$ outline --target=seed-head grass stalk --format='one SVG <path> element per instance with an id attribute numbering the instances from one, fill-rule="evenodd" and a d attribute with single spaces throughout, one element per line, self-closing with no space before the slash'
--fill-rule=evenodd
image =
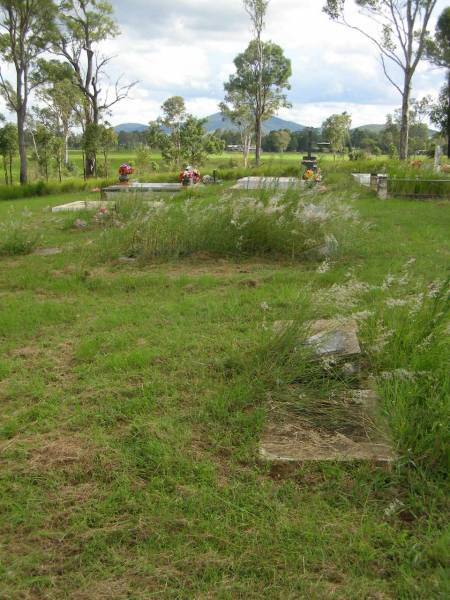
<path id="1" fill-rule="evenodd" d="M 450 420 L 450 356 L 449 352 L 450 334 L 449 330 L 450 324 L 449 280 L 436 290 L 424 293 L 420 306 L 413 309 L 407 306 L 386 308 L 367 322 L 368 337 L 373 339 L 371 357 L 380 390 L 384 398 L 386 410 L 400 453 L 412 464 L 436 475 L 445 476 L 449 468 L 449 445 L 448 424 Z M 381 326 L 389 333 L 381 344 L 375 342 Z"/>
<path id="2" fill-rule="evenodd" d="M 293 195 L 292 191 L 284 195 L 274 195 L 265 190 L 252 195 L 243 195 L 219 197 L 209 192 L 195 191 L 188 195 L 147 206 L 143 203 L 138 211 L 122 211 L 123 219 L 119 216 L 120 228 L 111 228 L 102 235 L 94 250 L 102 259 L 115 258 L 120 255 L 134 257 L 144 262 L 177 259 L 200 253 L 233 258 L 259 257 L 274 258 L 281 257 L 296 260 L 304 260 L 310 251 L 324 246 L 330 238 L 330 233 L 336 230 L 340 220 L 349 220 L 349 215 L 330 200 L 307 195 Z"/>

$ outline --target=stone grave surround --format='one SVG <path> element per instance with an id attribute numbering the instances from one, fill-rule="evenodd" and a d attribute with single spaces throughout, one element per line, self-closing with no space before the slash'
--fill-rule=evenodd
<path id="1" fill-rule="evenodd" d="M 355 428 L 354 432 L 344 434 L 338 430 L 334 431 L 329 428 L 321 428 L 310 423 L 297 412 L 285 407 L 282 403 L 271 407 L 270 416 L 263 434 L 259 451 L 260 459 L 275 465 L 294 465 L 306 462 L 335 461 L 344 462 L 365 461 L 378 465 L 390 465 L 396 458 L 385 427 L 365 427 L 365 423 L 380 423 L 378 407 L 379 401 L 376 393 L 366 382 L 361 388 L 348 390 L 339 397 L 339 402 L 361 422 L 361 427 Z M 309 337 L 306 343 L 313 348 L 316 355 L 320 358 L 331 358 L 345 371 L 357 374 L 360 369 L 362 353 L 358 337 L 357 323 L 352 318 L 343 320 L 320 320 L 311 324 Z M 274 335 L 281 335 L 294 322 L 281 321 L 274 323 Z"/>
<path id="2" fill-rule="evenodd" d="M 247 190 L 270 189 L 279 189 L 286 190 L 292 188 L 299 188 L 304 187 L 306 181 L 292 177 L 245 177 L 238 180 L 236 184 L 230 189 L 237 190 Z"/>

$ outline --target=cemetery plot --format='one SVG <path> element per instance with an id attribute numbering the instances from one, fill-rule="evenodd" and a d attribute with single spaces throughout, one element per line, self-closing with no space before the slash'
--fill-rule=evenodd
<path id="1" fill-rule="evenodd" d="M 242 190 L 257 190 L 263 188 L 283 189 L 284 190 L 294 187 L 300 188 L 305 186 L 305 182 L 297 178 L 289 177 L 245 177 L 238 180 L 237 184 L 231 189 Z"/>
<path id="2" fill-rule="evenodd" d="M 77 212 L 85 210 L 93 210 L 102 208 L 106 208 L 114 203 L 107 201 L 101 201 L 81 200 L 83 201 L 78 201 L 67 203 L 53 207 L 52 210 L 53 213 L 64 212 Z"/>
<path id="3" fill-rule="evenodd" d="M 379 418 L 378 398 L 375 392 L 368 387 L 358 387 L 354 389 L 346 389 L 338 393 L 334 392 L 327 397 L 321 396 L 320 392 L 299 403 L 279 403 L 271 406 L 270 417 L 265 429 L 260 446 L 260 459 L 275 463 L 299 463 L 313 461 L 367 461 L 377 464 L 392 463 L 395 459 L 395 454 L 390 445 L 388 436 Z M 335 365 L 336 372 L 358 375 L 357 379 L 363 386 L 367 386 L 367 381 L 360 377 L 362 353 L 357 334 L 357 323 L 352 319 L 345 320 L 320 320 L 310 324 L 310 333 L 305 345 L 312 347 L 319 360 L 331 359 Z M 279 321 L 274 324 L 274 333 L 281 336 L 294 322 Z"/>
<path id="4" fill-rule="evenodd" d="M 105 200 L 111 200 L 118 194 L 139 194 L 139 195 L 152 193 L 153 192 L 180 192 L 183 188 L 182 183 L 133 183 L 129 185 L 114 185 L 106 187 L 102 189 L 102 198 Z"/>

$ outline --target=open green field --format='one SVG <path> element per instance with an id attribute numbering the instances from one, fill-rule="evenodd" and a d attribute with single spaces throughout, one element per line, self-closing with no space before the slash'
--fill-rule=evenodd
<path id="1" fill-rule="evenodd" d="M 146 205 L 121 203 L 116 213 L 50 213 L 48 207 L 92 196 L 85 192 L 0 202 L 0 598 L 5 600 L 290 599 L 444 600 L 450 596 L 448 508 L 449 406 L 450 388 L 448 274 L 450 254 L 450 203 L 444 202 L 380 201 L 371 192 L 354 184 L 345 169 L 325 172 L 325 189 L 290 191 L 281 198 L 274 192 L 231 193 L 226 184 L 164 198 L 149 217 Z M 259 442 L 273 404 L 292 401 L 292 375 L 301 374 L 301 388 L 315 393 L 351 385 L 305 355 L 290 339 L 275 339 L 267 323 L 292 319 L 300 323 L 339 315 L 357 318 L 365 360 L 381 398 L 380 415 L 386 418 L 399 459 L 391 469 L 364 464 L 317 463 L 300 466 L 291 472 L 277 471 L 258 459 Z M 329 239 L 337 241 L 329 257 L 316 257 L 310 248 Z M 57 247 L 61 253 L 45 256 L 34 250 Z M 133 157 L 116 155 L 117 162 Z"/>

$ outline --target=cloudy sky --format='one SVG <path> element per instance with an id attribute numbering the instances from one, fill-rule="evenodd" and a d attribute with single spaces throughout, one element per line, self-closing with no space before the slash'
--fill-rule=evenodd
<path id="1" fill-rule="evenodd" d="M 247 46 L 251 34 L 249 21 L 240 0 L 112 0 L 122 34 L 116 39 L 105 43 L 102 51 L 116 56 L 108 70 L 112 79 L 121 75 L 130 81 L 139 80 L 130 97 L 116 106 L 109 120 L 114 124 L 125 122 L 146 123 L 158 117 L 160 104 L 171 95 L 185 96 L 190 112 L 202 117 L 218 111 L 217 105 L 223 97 L 223 83 L 233 71 L 233 58 Z M 281 45 L 292 62 L 293 74 L 289 96 L 293 108 L 282 110 L 279 116 L 307 125 L 319 125 L 330 113 L 346 111 L 352 113 L 354 125 L 384 122 L 385 115 L 400 104 L 399 94 L 384 78 L 377 53 L 371 44 L 359 34 L 332 22 L 322 12 L 323 0 L 271 0 L 264 37 Z M 416 75 L 414 95 L 420 97 L 429 94 L 435 95 L 444 79 L 444 73 L 423 62 Z M 448 4 L 448 0 L 438 0 L 435 18 Z"/>

